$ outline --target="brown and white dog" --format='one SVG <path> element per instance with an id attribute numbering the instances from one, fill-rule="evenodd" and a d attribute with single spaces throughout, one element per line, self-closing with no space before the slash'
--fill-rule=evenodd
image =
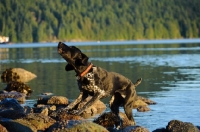
<path id="1" fill-rule="evenodd" d="M 85 109 L 89 107 L 96 101 L 102 98 L 106 97 L 111 96 L 110 105 L 111 111 L 117 115 L 119 118 L 119 107 L 123 105 L 125 113 L 132 124 L 135 125 L 135 122 L 132 113 L 132 108 L 137 96 L 135 89 L 136 86 L 140 84 L 141 80 L 141 78 L 137 80 L 135 84 L 131 82 L 132 81 L 122 75 L 114 72 L 109 72 L 102 68 L 94 65 L 90 62 L 87 60 L 89 59 L 86 55 L 81 52 L 81 50 L 74 46 L 68 46 L 61 42 L 59 42 L 58 45 L 58 52 L 68 63 L 65 68 L 66 71 L 69 71 L 74 70 L 76 73 L 77 80 L 80 93 L 76 100 L 69 104 L 67 108 L 66 109 L 72 114 L 80 115 Z M 88 96 L 92 96 L 91 100 L 90 100 L 81 108 L 77 110 L 75 108 L 76 105 L 84 101 Z M 120 127 L 120 122 L 119 124 L 118 123 L 116 127 Z"/>

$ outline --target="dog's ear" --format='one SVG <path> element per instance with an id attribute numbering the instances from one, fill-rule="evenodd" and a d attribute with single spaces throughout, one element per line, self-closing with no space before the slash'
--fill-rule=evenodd
<path id="1" fill-rule="evenodd" d="M 82 52 L 78 59 L 76 59 L 75 64 L 78 65 L 87 65 L 88 64 L 88 60 L 89 58 L 84 54 Z"/>
<path id="2" fill-rule="evenodd" d="M 71 64 L 67 64 L 65 67 L 65 70 L 68 71 L 74 70 L 73 66 Z"/>

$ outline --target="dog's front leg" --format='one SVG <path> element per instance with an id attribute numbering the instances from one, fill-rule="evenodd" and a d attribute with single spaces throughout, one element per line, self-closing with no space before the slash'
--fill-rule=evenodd
<path id="1" fill-rule="evenodd" d="M 75 106 L 81 101 L 84 94 L 84 93 L 85 92 L 81 91 L 78 97 L 72 102 L 67 106 L 68 107 L 64 109 L 69 110 L 74 108 L 74 106 Z"/>
<path id="2" fill-rule="evenodd" d="M 99 93 L 97 93 L 84 105 L 81 109 L 77 110 L 74 110 L 72 113 L 72 114 L 79 115 L 82 113 L 83 113 L 84 110 L 88 108 L 92 105 L 103 96 Z"/>

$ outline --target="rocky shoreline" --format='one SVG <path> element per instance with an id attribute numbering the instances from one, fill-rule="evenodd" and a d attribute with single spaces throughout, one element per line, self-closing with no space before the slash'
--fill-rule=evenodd
<path id="1" fill-rule="evenodd" d="M 4 83 L 7 83 L 7 87 L 3 89 L 0 93 L 0 132 L 20 132 L 24 131 L 29 132 L 73 132 L 77 131 L 84 132 L 122 132 L 149 132 L 148 128 L 144 128 L 143 126 L 132 126 L 130 125 L 126 116 L 124 113 L 120 112 L 120 116 L 123 121 L 122 128 L 118 130 L 115 129 L 115 124 L 119 119 L 111 112 L 104 111 L 107 109 L 107 105 L 100 101 L 100 100 L 84 111 L 84 112 L 81 116 L 67 114 L 67 112 L 65 109 L 70 102 L 67 97 L 61 96 L 55 96 L 50 93 L 43 93 L 43 96 L 38 98 L 36 103 L 33 107 L 27 106 L 22 105 L 30 95 L 32 91 L 30 87 L 23 83 L 23 79 L 21 76 L 27 74 L 30 80 L 36 77 L 31 75 L 33 74 L 23 69 L 14 70 L 12 69 L 8 69 L 2 73 L 1 78 Z M 172 120 L 162 128 L 158 128 L 152 132 L 198 132 L 200 131 L 198 126 L 194 126 L 192 123 L 179 121 L 180 120 Z M 140 96 L 138 96 L 137 100 L 134 104 L 136 111 L 143 112 L 150 111 L 149 105 L 156 105 L 156 102 Z M 86 102 L 82 102 L 77 108 L 81 108 Z M 91 117 L 97 115 L 98 115 L 96 119 L 91 119 Z"/>

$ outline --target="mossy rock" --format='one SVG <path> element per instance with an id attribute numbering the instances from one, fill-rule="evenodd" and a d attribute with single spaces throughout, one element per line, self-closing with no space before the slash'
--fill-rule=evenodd
<path id="1" fill-rule="evenodd" d="M 37 130 L 43 130 L 43 131 L 48 128 L 57 121 L 55 121 L 55 120 L 48 116 L 43 115 L 45 114 L 37 113 L 29 113 L 31 114 L 27 114 L 27 116 L 23 118 L 25 120 L 29 122 L 34 126 L 35 126 Z"/>
<path id="2" fill-rule="evenodd" d="M 166 128 L 168 130 L 166 131 L 173 132 L 199 132 L 199 129 L 191 123 L 189 122 L 184 122 L 177 120 L 171 120 L 168 124 Z"/>
<path id="3" fill-rule="evenodd" d="M 107 129 L 95 123 L 91 122 L 83 122 L 79 124 L 74 126 L 71 128 L 66 129 L 62 131 L 59 132 L 109 132 Z"/>
<path id="4" fill-rule="evenodd" d="M 22 93 L 26 94 L 24 95 L 31 96 L 29 95 L 33 92 L 30 87 L 26 84 L 22 82 L 12 81 L 10 81 L 7 85 L 4 90 L 9 91 L 9 92 L 12 91 L 16 91 Z"/>

